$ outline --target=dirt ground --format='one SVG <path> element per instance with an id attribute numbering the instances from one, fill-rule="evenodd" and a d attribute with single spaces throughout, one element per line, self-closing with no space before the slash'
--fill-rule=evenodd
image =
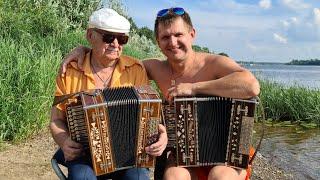
<path id="1" fill-rule="evenodd" d="M 0 151 L 0 180 L 8 180 L 22 179 L 27 180 L 44 179 L 42 180 L 58 179 L 51 167 L 50 160 L 55 151 L 56 147 L 53 140 L 50 135 L 48 129 L 46 131 L 32 138 L 26 142 L 17 145 L 13 145 L 7 144 L 4 151 Z"/>
<path id="2" fill-rule="evenodd" d="M 23 143 L 17 145 L 13 145 L 7 144 L 5 150 L 0 152 L 0 180 L 17 180 L 15 179 L 24 180 L 54 180 L 58 179 L 51 167 L 50 161 L 52 156 L 57 148 L 48 130 L 45 131 Z M 270 180 L 275 179 L 293 179 L 292 175 L 288 174 L 277 168 L 271 165 L 259 154 L 254 162 L 254 171 L 253 175 L 251 179 L 266 179 Z"/>

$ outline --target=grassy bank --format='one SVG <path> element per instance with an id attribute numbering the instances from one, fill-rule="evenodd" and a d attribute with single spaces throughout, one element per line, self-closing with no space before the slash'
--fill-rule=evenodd
<path id="1" fill-rule="evenodd" d="M 283 85 L 279 84 L 269 81 L 263 80 L 265 81 L 260 81 L 261 87 L 261 92 L 260 97 L 265 109 L 266 118 L 278 122 L 293 122 L 301 125 L 307 127 L 313 127 L 320 126 L 320 90 L 314 90 L 297 86 L 287 87 Z"/>
<path id="2" fill-rule="evenodd" d="M 0 39 L 0 57 L 1 61 L 0 68 L 0 94 L 1 92 L 0 101 L 0 115 L 1 119 L 0 124 L 0 140 L 18 140 L 23 138 L 44 127 L 48 124 L 49 110 L 52 100 L 52 96 L 54 89 L 54 82 L 58 66 L 60 63 L 63 55 L 70 49 L 83 41 L 81 37 L 83 32 L 76 32 L 66 34 L 62 34 L 58 36 L 38 37 L 34 37 L 27 39 L 21 39 L 21 41 L 16 41 L 9 38 L 4 38 Z"/>
<path id="3" fill-rule="evenodd" d="M 48 125 L 49 119 L 49 112 L 53 98 L 55 86 L 55 78 L 62 58 L 73 48 L 80 44 L 87 45 L 84 35 L 85 31 L 73 31 L 68 33 L 54 36 L 42 37 L 33 37 L 29 39 L 24 39 L 19 42 L 9 38 L 4 38 L 0 39 L 0 60 L 2 61 L 0 65 L 0 115 L 1 119 L 0 124 L 0 141 L 7 140 L 18 140 L 23 139 L 43 128 Z M 133 56 L 137 58 L 147 58 L 147 53 L 142 54 L 142 50 L 138 51 L 129 47 L 125 49 L 125 54 Z"/>

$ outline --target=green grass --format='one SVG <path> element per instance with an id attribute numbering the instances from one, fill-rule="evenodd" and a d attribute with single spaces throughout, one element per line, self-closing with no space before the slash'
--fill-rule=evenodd
<path id="1" fill-rule="evenodd" d="M 266 117 L 275 121 L 289 121 L 298 123 L 303 125 L 307 127 L 320 126 L 320 91 L 302 87 L 296 86 L 290 87 L 286 87 L 282 85 L 269 81 L 260 81 L 261 87 L 261 91 L 260 98 L 265 108 Z"/>
<path id="2" fill-rule="evenodd" d="M 0 60 L 2 61 L 0 65 L 0 115 L 1 119 L 0 124 L 0 141 L 18 141 L 24 139 L 36 133 L 44 128 L 48 125 L 50 117 L 49 115 L 55 87 L 55 78 L 62 59 L 71 49 L 81 44 L 88 46 L 84 36 L 85 31 L 77 30 L 72 32 L 56 35 L 44 37 L 32 37 L 22 39 L 18 41 L 9 37 L 0 38 Z M 141 59 L 146 57 L 140 51 L 131 50 L 129 49 L 123 53 Z"/>
<path id="3" fill-rule="evenodd" d="M 73 47 L 78 45 L 78 43 L 85 44 L 82 31 L 77 31 L 64 35 L 45 37 L 47 38 L 35 37 L 31 39 L 26 39 L 18 42 L 10 39 L 0 38 L 0 60 L 2 61 L 0 65 L 0 115 L 1 119 L 0 124 L 0 141 L 7 140 L 20 140 L 29 136 L 48 125 L 49 119 L 49 111 L 52 102 L 55 85 L 55 78 L 58 67 L 64 54 L 68 52 Z"/>

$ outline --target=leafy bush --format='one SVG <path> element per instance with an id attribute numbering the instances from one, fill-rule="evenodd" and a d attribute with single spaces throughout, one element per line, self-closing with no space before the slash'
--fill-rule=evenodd
<path id="1" fill-rule="evenodd" d="M 60 18 L 69 20 L 68 21 L 68 27 L 71 29 L 76 29 L 80 28 L 84 29 L 87 28 L 87 25 L 89 17 L 92 13 L 96 9 L 98 5 L 100 0 L 72 0 L 74 1 L 66 0 L 54 0 L 57 4 L 57 10 Z"/>
<path id="2" fill-rule="evenodd" d="M 152 40 L 149 39 L 144 36 L 140 36 L 134 32 L 133 32 L 130 37 L 128 44 L 125 46 L 124 50 L 124 54 L 132 55 L 133 56 L 140 59 L 151 58 L 151 57 L 162 58 L 164 57 L 160 50 L 158 46 L 153 43 Z"/>
<path id="3" fill-rule="evenodd" d="M 55 35 L 67 32 L 67 31 L 81 28 L 83 29 L 87 27 L 88 16 L 96 9 L 99 0 L 78 0 L 74 1 L 62 0 L 13 0 L 11 1 L 6 1 L 1 3 L 0 10 L 0 25 L 2 28 L 0 36 L 12 38 L 18 40 L 24 39 L 27 37 L 31 38 L 35 36 L 44 37 Z"/>

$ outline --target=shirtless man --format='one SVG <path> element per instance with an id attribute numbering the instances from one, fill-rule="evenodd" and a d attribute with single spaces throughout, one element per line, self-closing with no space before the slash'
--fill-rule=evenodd
<path id="1" fill-rule="evenodd" d="M 260 87 L 258 81 L 249 71 L 242 67 L 233 60 L 227 57 L 207 53 L 195 52 L 192 48 L 192 44 L 196 36 L 196 32 L 193 26 L 190 18 L 187 12 L 182 8 L 175 8 L 163 9 L 158 12 L 154 29 L 157 42 L 162 52 L 167 58 L 166 60 L 151 59 L 143 61 L 145 67 L 149 78 L 154 80 L 167 100 L 171 100 L 173 96 L 204 94 L 212 95 L 235 98 L 250 98 L 258 95 L 260 91 Z M 204 174 L 210 179 L 246 179 L 246 170 L 239 171 L 227 166 L 216 166 L 210 169 L 202 168 L 185 168 L 168 165 L 164 174 L 164 179 L 179 179 L 183 180 L 190 179 L 198 179 L 199 173 Z M 64 66 L 74 59 L 81 59 L 86 50 L 82 47 L 75 50 L 65 61 L 63 65 Z M 78 65 L 83 63 L 78 61 Z"/>

